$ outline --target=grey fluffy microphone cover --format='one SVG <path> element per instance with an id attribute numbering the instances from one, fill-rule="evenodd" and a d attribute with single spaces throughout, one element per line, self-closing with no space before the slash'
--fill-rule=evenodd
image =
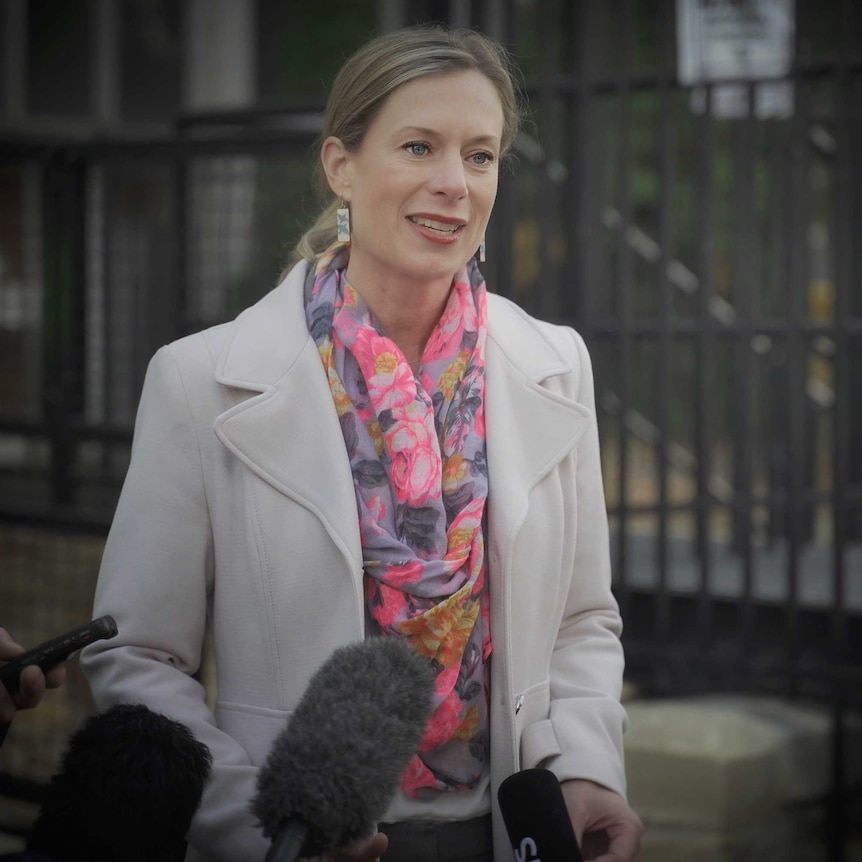
<path id="1" fill-rule="evenodd" d="M 431 664 L 398 637 L 379 637 L 338 648 L 316 672 L 284 729 L 274 741 L 269 757 L 258 773 L 256 792 L 251 808 L 267 838 L 275 839 L 286 822 L 300 820 L 308 830 L 302 856 L 313 856 L 327 853 L 370 835 L 375 823 L 383 817 L 397 789 L 402 772 L 417 748 L 432 712 L 435 672 Z"/>

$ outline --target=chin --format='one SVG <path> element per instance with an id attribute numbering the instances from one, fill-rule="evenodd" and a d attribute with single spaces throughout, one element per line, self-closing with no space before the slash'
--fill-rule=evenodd
<path id="1" fill-rule="evenodd" d="M 467 253 L 462 249 L 441 249 L 428 251 L 422 256 L 420 266 L 413 268 L 425 278 L 439 279 L 444 277 L 453 278 L 468 261 L 472 255 Z"/>

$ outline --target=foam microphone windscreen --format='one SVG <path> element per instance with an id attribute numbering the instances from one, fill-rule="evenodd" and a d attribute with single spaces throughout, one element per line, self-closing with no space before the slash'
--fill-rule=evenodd
<path id="1" fill-rule="evenodd" d="M 284 860 L 315 856 L 342 848 L 369 835 L 390 804 L 406 764 L 415 753 L 432 712 L 435 675 L 432 665 L 398 637 L 378 637 L 338 648 L 316 672 L 261 769 L 251 807 L 266 837 L 274 841 L 269 859 Z"/>
<path id="2" fill-rule="evenodd" d="M 66 862 L 171 862 L 184 859 L 187 832 L 211 770 L 212 758 L 207 746 L 195 738 L 186 726 L 139 704 L 120 704 L 92 717 L 71 736 L 58 773 L 53 776 L 27 844 L 28 851 Z"/>
<path id="3" fill-rule="evenodd" d="M 510 776 L 503 781 L 498 791 L 498 801 L 516 859 L 521 862 L 581 862 L 582 858 L 558 778 L 548 769 L 534 768 L 521 771 Z"/>

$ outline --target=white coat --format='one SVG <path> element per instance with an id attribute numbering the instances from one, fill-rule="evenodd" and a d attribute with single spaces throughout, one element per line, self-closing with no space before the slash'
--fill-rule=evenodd
<path id="1" fill-rule="evenodd" d="M 190 832 L 190 859 L 261 862 L 268 847 L 248 811 L 257 769 L 315 671 L 337 646 L 364 638 L 363 565 L 352 478 L 341 432 L 316 346 L 306 329 L 303 306 L 304 264 L 297 266 L 279 286 L 231 322 L 182 339 L 159 350 L 148 368 L 136 422 L 131 462 L 106 547 L 93 612 L 115 616 L 120 635 L 86 648 L 81 660 L 100 710 L 120 701 L 141 702 L 188 725 L 213 751 L 214 773 Z M 490 295 L 486 360 L 486 419 L 489 478 L 487 551 L 492 619 L 491 772 L 496 860 L 513 858 L 496 805 L 496 789 L 507 774 L 545 762 L 562 778 L 586 777 L 624 794 L 621 624 L 610 581 L 609 551 L 590 360 L 582 340 L 573 330 L 536 321 L 504 298 Z M 213 712 L 197 679 L 208 620 L 212 622 L 217 678 Z"/>

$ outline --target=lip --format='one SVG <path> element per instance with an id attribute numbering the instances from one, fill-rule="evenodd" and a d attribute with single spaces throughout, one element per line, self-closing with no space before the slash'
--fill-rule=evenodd
<path id="1" fill-rule="evenodd" d="M 410 213 L 407 218 L 411 220 L 416 219 L 424 219 L 463 227 L 467 223 L 466 219 L 457 218 L 428 212 Z"/>
<path id="2" fill-rule="evenodd" d="M 439 245 L 449 245 L 457 241 L 467 223 L 465 220 L 429 213 L 415 213 L 407 216 L 406 220 L 414 231 L 426 240 Z M 417 219 L 453 226 L 453 230 L 448 233 L 427 225 L 419 224 Z"/>

